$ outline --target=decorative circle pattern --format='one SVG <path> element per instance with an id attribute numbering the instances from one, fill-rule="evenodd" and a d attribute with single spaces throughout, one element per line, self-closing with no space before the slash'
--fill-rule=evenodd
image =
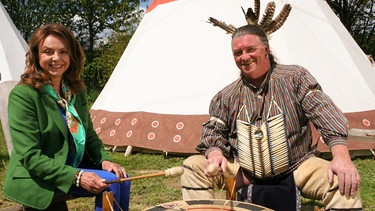
<path id="1" fill-rule="evenodd" d="M 155 128 L 159 126 L 160 125 L 159 121 L 155 120 L 151 123 L 151 125 L 154 129 Z"/>
<path id="2" fill-rule="evenodd" d="M 370 126 L 371 124 L 371 122 L 367 119 L 363 119 L 363 121 L 362 121 L 365 126 Z"/>
<path id="3" fill-rule="evenodd" d="M 101 128 L 99 127 L 98 126 L 95 130 L 95 131 L 98 135 L 101 131 Z"/>
<path id="4" fill-rule="evenodd" d="M 173 142 L 177 143 L 181 141 L 182 139 L 183 138 L 179 135 L 175 135 L 173 138 Z"/>
<path id="5" fill-rule="evenodd" d="M 151 132 L 150 132 L 147 137 L 148 137 L 149 140 L 151 140 L 155 139 L 156 135 L 155 133 Z"/>
<path id="6" fill-rule="evenodd" d="M 182 122 L 178 122 L 176 125 L 176 127 L 178 130 L 182 130 L 184 127 L 184 123 Z"/>
<path id="7" fill-rule="evenodd" d="M 132 130 L 130 130 L 126 133 L 126 137 L 128 137 L 128 138 L 132 136 L 133 133 Z"/>
<path id="8" fill-rule="evenodd" d="M 110 134 L 111 137 L 115 135 L 116 134 L 116 130 L 112 130 L 111 129 Z"/>
<path id="9" fill-rule="evenodd" d="M 137 122 L 138 121 L 137 118 L 133 118 L 131 121 L 131 125 L 135 125 Z"/>
<path id="10" fill-rule="evenodd" d="M 104 128 L 107 135 L 107 137 L 114 138 L 118 131 L 122 137 L 123 136 L 126 138 L 131 138 L 135 136 L 135 135 L 139 135 L 143 136 L 143 134 L 147 135 L 147 140 L 152 141 L 164 141 L 162 140 L 157 140 L 157 132 L 162 133 L 158 131 L 149 131 L 141 129 L 140 131 L 136 131 L 133 129 L 129 130 L 125 130 L 115 127 L 120 126 L 123 122 L 125 118 L 120 117 L 113 119 L 106 116 L 93 116 L 93 119 L 97 118 L 96 123 L 100 119 L 99 123 L 102 126 L 96 127 L 95 131 L 97 134 L 102 133 Z M 130 124 L 126 127 L 138 125 L 137 127 L 144 127 L 145 123 L 139 122 L 140 118 L 135 117 L 130 119 Z M 177 144 L 181 142 L 183 138 L 181 132 L 174 132 L 172 139 L 172 143 Z M 171 125 L 175 124 L 176 130 L 180 131 L 185 128 L 185 123 L 182 121 L 176 121 Z M 153 128 L 159 128 L 161 124 L 157 118 L 148 123 Z M 369 125 L 369 121 L 364 119 L 362 124 Z M 163 133 L 161 137 L 164 137 Z M 116 126 L 113 126 L 113 122 L 114 124 Z"/>

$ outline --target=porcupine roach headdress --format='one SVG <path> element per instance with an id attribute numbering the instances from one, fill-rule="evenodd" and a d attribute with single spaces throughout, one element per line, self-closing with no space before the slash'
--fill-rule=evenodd
<path id="1" fill-rule="evenodd" d="M 266 6 L 264 14 L 261 20 L 259 16 L 260 14 L 260 0 L 254 0 L 254 11 L 250 6 L 247 11 L 247 12 L 241 7 L 246 19 L 247 23 L 252 25 L 256 25 L 260 27 L 264 30 L 266 34 L 270 35 L 277 30 L 283 25 L 287 18 L 292 8 L 290 4 L 285 4 L 279 14 L 275 19 L 272 19 L 274 15 L 276 6 L 275 2 L 271 1 Z M 215 26 L 217 26 L 223 29 L 228 33 L 232 34 L 236 31 L 236 27 L 230 24 L 227 24 L 212 17 L 209 17 L 209 22 Z"/>

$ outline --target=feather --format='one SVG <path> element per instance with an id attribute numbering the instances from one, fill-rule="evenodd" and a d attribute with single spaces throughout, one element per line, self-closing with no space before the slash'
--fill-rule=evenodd
<path id="1" fill-rule="evenodd" d="M 258 24 L 260 13 L 260 0 L 254 0 L 254 12 L 256 17 L 256 21 Z"/>
<path id="2" fill-rule="evenodd" d="M 273 16 L 275 11 L 275 6 L 276 8 L 275 2 L 272 1 L 268 3 L 265 10 L 265 14 L 264 14 L 260 23 L 259 24 L 261 28 L 266 29 L 268 26 L 272 21 Z"/>
<path id="3" fill-rule="evenodd" d="M 255 25 L 257 25 L 257 21 L 256 16 L 252 9 L 253 8 L 248 8 L 247 12 L 245 13 L 244 9 L 241 7 L 242 10 L 245 16 L 245 18 L 248 24 Z"/>
<path id="4" fill-rule="evenodd" d="M 234 25 L 229 25 L 224 22 L 218 21 L 217 19 L 210 17 L 209 18 L 209 24 L 210 22 L 213 26 L 217 26 L 221 28 L 227 32 L 228 33 L 234 33 L 236 31 L 236 27 L 232 26 Z"/>
<path id="5" fill-rule="evenodd" d="M 286 20 L 289 15 L 292 8 L 290 4 L 285 4 L 283 8 L 282 9 L 279 14 L 271 23 L 265 30 L 267 34 L 270 34 L 274 32 L 280 28 L 285 22 Z"/>
<path id="6" fill-rule="evenodd" d="M 267 5 L 261 21 L 260 21 L 260 0 L 254 0 L 254 11 L 250 6 L 245 13 L 244 7 L 241 7 L 243 13 L 248 24 L 252 25 L 256 25 L 261 28 L 269 35 L 277 30 L 283 25 L 287 18 L 291 10 L 291 5 L 286 3 L 276 18 L 273 21 L 273 17 L 275 12 L 276 5 L 274 1 L 270 1 Z M 223 22 L 209 16 L 208 22 L 212 24 L 213 26 L 217 26 L 224 30 L 229 34 L 233 34 L 237 29 L 236 27 L 230 24 Z"/>

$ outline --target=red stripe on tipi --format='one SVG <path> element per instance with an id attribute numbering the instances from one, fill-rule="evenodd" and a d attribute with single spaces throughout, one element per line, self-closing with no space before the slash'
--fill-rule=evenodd
<path id="1" fill-rule="evenodd" d="M 175 1 L 176 0 L 153 0 L 150 5 L 146 12 L 147 13 L 154 9 L 156 7 L 161 4 L 163 4 Z"/>

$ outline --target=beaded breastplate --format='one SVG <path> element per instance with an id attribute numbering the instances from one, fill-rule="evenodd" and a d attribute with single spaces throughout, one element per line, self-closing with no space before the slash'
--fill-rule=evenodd
<path id="1" fill-rule="evenodd" d="M 250 120 L 244 121 L 237 118 L 238 149 L 238 161 L 241 167 L 248 171 L 256 178 L 261 179 L 280 174 L 281 173 L 290 167 L 290 147 L 286 138 L 283 112 L 273 99 L 270 106 L 270 108 L 275 105 L 281 113 L 271 117 L 269 117 L 270 109 L 268 112 L 267 118 L 260 127 L 258 127 L 250 123 Z M 247 115 L 246 109 L 243 105 L 240 112 L 244 109 Z"/>

